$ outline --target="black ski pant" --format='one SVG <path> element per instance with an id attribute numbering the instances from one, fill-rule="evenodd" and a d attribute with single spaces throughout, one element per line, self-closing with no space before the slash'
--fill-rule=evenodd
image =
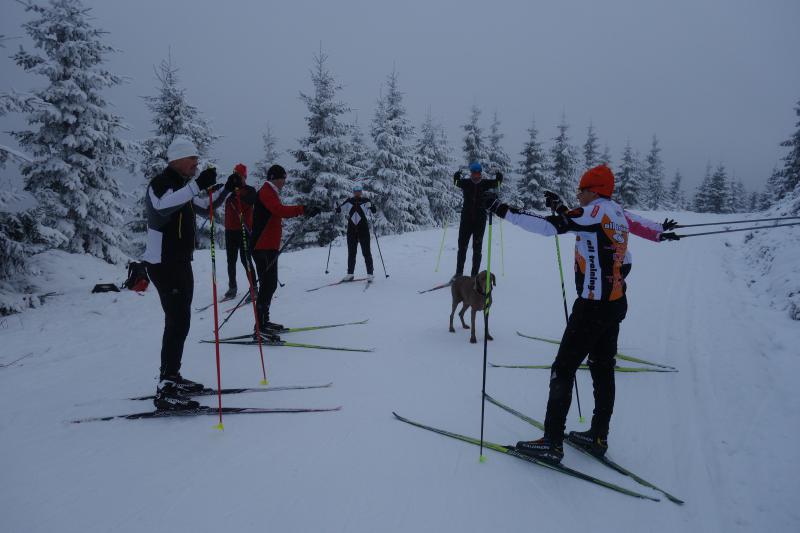
<path id="1" fill-rule="evenodd" d="M 259 288 L 257 298 L 257 308 L 259 315 L 259 320 L 262 325 L 270 320 L 270 308 L 272 298 L 277 288 L 278 282 L 278 262 L 279 250 L 255 250 L 253 254 L 259 281 Z"/>
<path id="2" fill-rule="evenodd" d="M 241 262 L 247 272 L 247 263 L 248 259 L 243 241 L 241 230 L 225 230 L 225 236 L 226 252 L 227 258 L 228 284 L 229 288 L 237 288 L 236 273 L 236 260 L 238 255 Z"/>
<path id="3" fill-rule="evenodd" d="M 158 291 L 160 300 L 165 316 L 161 355 L 160 379 L 176 377 L 180 370 L 185 340 L 190 329 L 191 307 L 193 296 L 193 273 L 190 262 L 147 264 L 147 273 Z"/>
<path id="4" fill-rule="evenodd" d="M 545 421 L 545 435 L 555 442 L 561 442 L 565 429 L 566 418 L 571 404 L 573 384 L 579 366 L 587 355 L 592 380 L 595 406 L 590 429 L 598 436 L 607 437 L 615 400 L 615 358 L 620 324 L 625 317 L 627 310 L 627 301 L 624 297 L 613 302 L 588 300 L 579 297 L 575 302 L 555 360 L 551 368 L 548 403 Z"/>
<path id="5" fill-rule="evenodd" d="M 467 249 L 470 239 L 472 239 L 472 261 L 471 276 L 475 276 L 479 273 L 482 257 L 482 243 L 486 225 L 486 218 L 481 210 L 481 213 L 474 215 L 469 215 L 462 212 L 459 229 L 457 260 L 456 275 L 463 275 L 464 266 L 466 259 Z"/>
<path id="6" fill-rule="evenodd" d="M 370 236 L 368 227 L 365 225 L 362 227 L 349 226 L 347 232 L 348 258 L 347 274 L 353 274 L 355 268 L 357 249 L 358 245 L 360 244 L 366 267 L 367 273 L 373 275 L 373 261 L 370 248 Z"/>

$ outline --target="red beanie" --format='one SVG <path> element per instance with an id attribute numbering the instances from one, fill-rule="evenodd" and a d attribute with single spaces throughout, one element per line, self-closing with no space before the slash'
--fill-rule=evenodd
<path id="1" fill-rule="evenodd" d="M 587 170 L 582 176 L 579 185 L 579 189 L 588 189 L 602 196 L 611 197 L 614 190 L 614 176 L 610 168 L 605 165 L 600 165 Z"/>
<path id="2" fill-rule="evenodd" d="M 245 178 L 247 177 L 247 168 L 244 164 L 238 163 L 234 168 L 234 172 Z"/>

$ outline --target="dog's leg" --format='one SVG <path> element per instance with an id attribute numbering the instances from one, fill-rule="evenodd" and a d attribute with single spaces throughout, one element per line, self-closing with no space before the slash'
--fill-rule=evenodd
<path id="1" fill-rule="evenodd" d="M 473 307 L 471 310 L 471 334 L 470 343 L 477 343 L 475 328 L 476 309 Z"/>
<path id="2" fill-rule="evenodd" d="M 468 305 L 465 301 L 460 312 L 459 313 L 459 317 L 460 317 L 463 329 L 470 329 L 470 328 L 466 323 L 464 319 L 464 315 L 468 307 Z"/>
<path id="3" fill-rule="evenodd" d="M 455 332 L 454 326 L 453 325 L 453 321 L 456 310 L 457 307 L 459 302 L 455 300 L 454 299 L 452 306 L 451 315 L 450 313 L 449 322 L 449 331 L 451 332 Z"/>

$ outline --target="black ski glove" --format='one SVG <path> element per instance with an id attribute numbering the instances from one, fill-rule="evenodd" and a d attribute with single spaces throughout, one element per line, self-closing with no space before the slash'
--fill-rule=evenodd
<path id="1" fill-rule="evenodd" d="M 673 229 L 678 226 L 678 224 L 675 220 L 667 218 L 666 217 L 663 223 L 662 222 L 662 227 L 664 231 L 669 231 Z"/>
<path id="2" fill-rule="evenodd" d="M 221 183 L 217 183 L 213 185 L 208 189 L 213 193 L 215 193 L 224 187 L 225 186 Z"/>
<path id="3" fill-rule="evenodd" d="M 676 241 L 680 240 L 681 236 L 678 235 L 673 232 L 664 232 L 666 233 L 661 233 L 659 237 L 659 241 Z"/>
<path id="4" fill-rule="evenodd" d="M 373 206 L 370 206 L 369 209 L 370 211 L 373 215 L 377 213 L 377 208 Z"/>
<path id="5" fill-rule="evenodd" d="M 497 171 L 495 175 L 495 178 L 499 186 L 502 182 L 504 177 L 502 173 L 502 172 Z"/>
<path id="6" fill-rule="evenodd" d="M 545 200 L 545 205 L 557 214 L 562 214 L 569 210 L 563 203 L 558 195 L 550 191 L 546 191 L 544 194 Z"/>
<path id="7" fill-rule="evenodd" d="M 315 205 L 308 205 L 304 206 L 304 215 L 308 217 L 313 217 L 321 213 L 322 209 Z"/>
<path id="8" fill-rule="evenodd" d="M 461 180 L 463 176 L 462 172 L 459 170 L 453 174 L 454 184 L 458 185 L 459 180 Z"/>
<path id="9" fill-rule="evenodd" d="M 217 175 L 216 168 L 212 167 L 206 169 L 201 172 L 199 176 L 194 180 L 200 190 L 206 190 L 216 183 Z"/>
<path id="10" fill-rule="evenodd" d="M 237 189 L 241 187 L 241 176 L 236 173 L 232 173 L 228 178 L 225 184 L 225 193 L 232 193 Z"/>

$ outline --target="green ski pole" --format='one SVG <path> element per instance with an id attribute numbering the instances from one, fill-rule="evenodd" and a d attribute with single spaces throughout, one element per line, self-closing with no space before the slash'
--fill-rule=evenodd
<path id="1" fill-rule="evenodd" d="M 442 238 L 436 264 L 435 271 L 435 272 L 439 272 L 440 261 L 445 241 L 448 224 L 447 220 L 445 220 Z"/>
<path id="2" fill-rule="evenodd" d="M 484 347 L 482 397 L 481 422 L 480 439 L 480 449 L 479 462 L 485 462 L 485 458 L 482 452 L 483 446 L 486 388 L 486 377 L 488 354 L 488 335 L 489 313 L 489 302 L 491 291 L 491 255 L 492 233 L 492 223 L 493 217 L 490 211 L 488 215 L 489 223 L 488 239 L 487 264 L 486 277 L 484 291 L 485 291 L 484 312 Z"/>

